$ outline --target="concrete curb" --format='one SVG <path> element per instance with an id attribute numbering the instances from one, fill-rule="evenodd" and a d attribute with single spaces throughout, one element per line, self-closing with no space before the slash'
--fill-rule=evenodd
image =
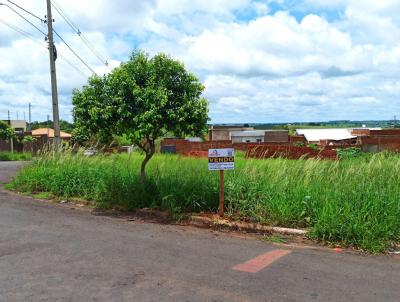
<path id="1" fill-rule="evenodd" d="M 286 228 L 266 226 L 254 223 L 239 222 L 231 221 L 221 218 L 212 218 L 201 216 L 194 216 L 196 215 L 190 217 L 190 224 L 198 226 L 219 227 L 223 227 L 231 229 L 240 230 L 244 230 L 252 232 L 263 233 L 273 233 L 285 235 L 305 236 L 307 234 L 307 230 Z"/>

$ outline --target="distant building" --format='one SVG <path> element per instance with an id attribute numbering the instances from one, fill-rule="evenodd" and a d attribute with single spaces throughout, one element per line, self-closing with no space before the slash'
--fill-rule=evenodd
<path id="1" fill-rule="evenodd" d="M 229 136 L 229 140 L 231 140 L 233 144 L 234 143 L 257 143 L 264 142 L 265 138 L 265 131 L 261 130 L 246 130 L 244 131 L 230 131 Z"/>
<path id="2" fill-rule="evenodd" d="M 256 130 L 252 127 L 230 126 L 211 126 L 209 130 L 209 141 L 231 141 L 234 143 L 259 143 L 263 142 L 276 143 L 287 143 L 289 140 L 288 130 Z"/>
<path id="3" fill-rule="evenodd" d="M 13 129 L 17 132 L 22 132 L 22 133 L 27 131 L 27 122 L 24 120 L 2 120 L 6 123 Z"/>
<path id="4" fill-rule="evenodd" d="M 209 140 L 212 141 L 226 141 L 230 140 L 230 132 L 235 131 L 235 132 L 242 131 L 250 131 L 255 129 L 252 127 L 232 126 L 211 126 L 209 129 Z"/>
<path id="5" fill-rule="evenodd" d="M 295 134 L 304 136 L 307 142 L 311 144 L 331 145 L 344 144 L 357 144 L 357 138 L 361 136 L 367 136 L 371 130 L 381 130 L 381 128 L 375 128 L 371 129 L 365 128 L 356 128 L 352 129 L 346 128 L 332 128 L 330 129 L 297 129 Z"/>
<path id="6" fill-rule="evenodd" d="M 260 143 L 264 142 L 271 143 L 287 143 L 289 140 L 288 130 L 252 130 L 248 131 L 230 131 L 230 140 L 234 143 Z"/>

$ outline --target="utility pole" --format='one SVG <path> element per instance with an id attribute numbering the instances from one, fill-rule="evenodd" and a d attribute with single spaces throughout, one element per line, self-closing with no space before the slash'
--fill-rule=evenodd
<path id="1" fill-rule="evenodd" d="M 54 145 L 55 149 L 58 149 L 60 142 L 60 131 L 59 118 L 58 97 L 56 71 L 55 59 L 56 61 L 56 49 L 54 44 L 53 35 L 53 22 L 51 8 L 51 0 L 47 0 L 47 14 L 46 18 L 48 27 L 48 37 L 49 49 L 50 67 L 51 77 L 52 99 L 53 118 L 54 132 Z"/>
<path id="2" fill-rule="evenodd" d="M 13 153 L 14 149 L 13 141 L 13 137 L 12 139 L 11 137 L 10 144 L 11 153 Z M 11 126 L 10 112 L 8 109 L 8 124 L 11 128 Z"/>
<path id="3" fill-rule="evenodd" d="M 50 118 L 48 114 L 47 117 L 47 135 L 49 139 L 50 133 Z"/>
<path id="4" fill-rule="evenodd" d="M 31 104 L 29 101 L 29 122 L 28 131 L 31 131 Z"/>

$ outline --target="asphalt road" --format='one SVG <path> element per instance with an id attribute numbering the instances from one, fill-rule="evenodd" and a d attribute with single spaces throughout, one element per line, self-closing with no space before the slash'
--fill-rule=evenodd
<path id="1" fill-rule="evenodd" d="M 154 224 L 93 215 L 87 210 L 71 209 L 65 206 L 35 201 L 29 198 L 19 196 L 0 190 L 0 301 L 223 301 L 363 301 L 400 301 L 400 260 L 387 256 L 364 256 L 298 248 L 280 247 L 251 238 L 242 238 L 212 231 L 185 227 Z M 0 182 L 4 182 L 15 173 L 19 164 L 0 162 Z"/>

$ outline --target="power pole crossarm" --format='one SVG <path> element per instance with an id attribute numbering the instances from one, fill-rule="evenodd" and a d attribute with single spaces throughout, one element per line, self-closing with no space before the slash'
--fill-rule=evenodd
<path id="1" fill-rule="evenodd" d="M 59 118 L 58 97 L 56 71 L 55 59 L 56 61 L 56 49 L 54 44 L 53 33 L 53 22 L 51 8 L 51 0 L 47 0 L 47 14 L 48 36 L 49 49 L 50 67 L 51 77 L 52 99 L 53 118 L 54 132 L 54 145 L 56 150 L 60 144 L 60 129 Z"/>

